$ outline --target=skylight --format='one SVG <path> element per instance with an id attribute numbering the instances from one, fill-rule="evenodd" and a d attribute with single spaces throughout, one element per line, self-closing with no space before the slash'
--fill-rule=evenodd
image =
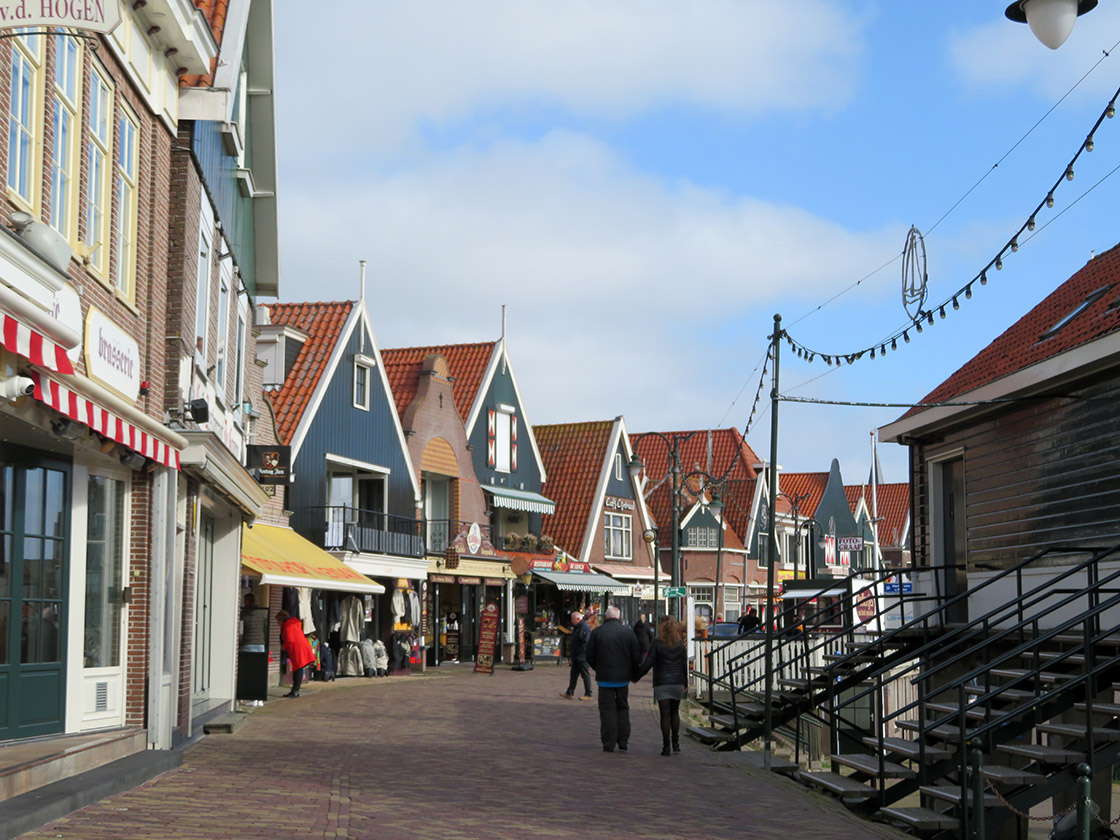
<path id="1" fill-rule="evenodd" d="M 1112 283 L 1091 293 L 1079 304 L 1072 310 L 1060 319 L 1039 337 L 1041 341 L 1052 337 L 1073 320 L 1080 314 L 1106 294 L 1114 287 Z"/>

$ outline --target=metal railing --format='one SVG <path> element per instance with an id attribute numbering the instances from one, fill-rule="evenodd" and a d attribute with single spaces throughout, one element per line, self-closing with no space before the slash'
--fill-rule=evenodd
<path id="1" fill-rule="evenodd" d="M 414 518 L 393 515 L 388 513 L 341 506 L 324 506 L 307 508 L 295 513 L 306 520 L 313 532 L 322 534 L 321 542 L 323 549 L 330 550 L 375 553 L 417 558 L 425 556 L 424 541 L 421 531 L 421 522 Z"/>

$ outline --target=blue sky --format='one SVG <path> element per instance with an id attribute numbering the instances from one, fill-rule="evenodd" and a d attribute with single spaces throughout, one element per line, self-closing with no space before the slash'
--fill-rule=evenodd
<path id="1" fill-rule="evenodd" d="M 1120 3 L 1103 4 L 1081 19 L 1065 46 L 1052 52 L 1002 15 L 1005 4 L 722 0 L 574 0 L 570 2 L 332 2 L 326 49 L 308 50 L 306 3 L 276 0 L 282 300 L 352 299 L 360 294 L 358 260 L 368 260 L 366 298 L 381 347 L 493 340 L 501 333 L 501 306 L 507 306 L 507 338 L 531 424 L 625 418 L 631 431 L 747 426 L 775 312 L 797 341 L 826 353 L 857 352 L 905 326 L 899 257 L 911 224 L 926 234 L 930 303 L 939 303 L 965 284 L 1003 247 L 1062 173 L 1120 83 L 1120 52 L 1104 57 L 1120 40 Z M 1120 120 L 1107 120 L 1035 233 L 972 298 L 898 352 L 837 370 L 782 354 L 783 394 L 832 400 L 903 403 L 919 400 L 1090 258 L 1118 242 Z M 870 430 L 895 419 L 900 409 L 781 404 L 778 461 L 790 471 L 826 470 L 836 456 L 850 484 L 868 475 Z M 768 381 L 747 441 L 765 458 L 770 448 Z M 886 444 L 879 452 L 888 481 L 907 480 L 903 448 Z"/>

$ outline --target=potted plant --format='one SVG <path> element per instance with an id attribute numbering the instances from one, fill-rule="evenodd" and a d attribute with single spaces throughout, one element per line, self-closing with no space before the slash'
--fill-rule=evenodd
<path id="1" fill-rule="evenodd" d="M 552 553 L 555 548 L 555 544 L 553 538 L 547 535 L 541 535 L 539 542 L 539 551 L 542 553 Z"/>
<path id="2" fill-rule="evenodd" d="M 521 539 L 521 550 L 529 552 L 536 552 L 538 545 L 538 537 L 535 535 L 530 533 L 525 535 Z"/>
<path id="3" fill-rule="evenodd" d="M 515 551 L 521 550 L 521 537 L 515 533 L 506 533 L 503 539 L 503 545 L 506 550 Z"/>

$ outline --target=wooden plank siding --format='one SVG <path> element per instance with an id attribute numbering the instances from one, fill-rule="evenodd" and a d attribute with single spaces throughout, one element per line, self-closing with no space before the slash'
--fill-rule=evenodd
<path id="1" fill-rule="evenodd" d="M 930 497 L 931 472 L 928 458 L 963 448 L 968 567 L 1005 567 L 1044 546 L 1059 544 L 1102 546 L 1120 543 L 1120 412 L 1120 378 L 1113 376 L 1101 382 L 1061 389 L 1068 395 L 1030 401 L 950 431 L 935 443 L 925 441 L 912 448 L 913 521 L 920 524 L 914 535 L 916 563 L 924 565 L 933 562 L 930 529 L 934 520 Z"/>

